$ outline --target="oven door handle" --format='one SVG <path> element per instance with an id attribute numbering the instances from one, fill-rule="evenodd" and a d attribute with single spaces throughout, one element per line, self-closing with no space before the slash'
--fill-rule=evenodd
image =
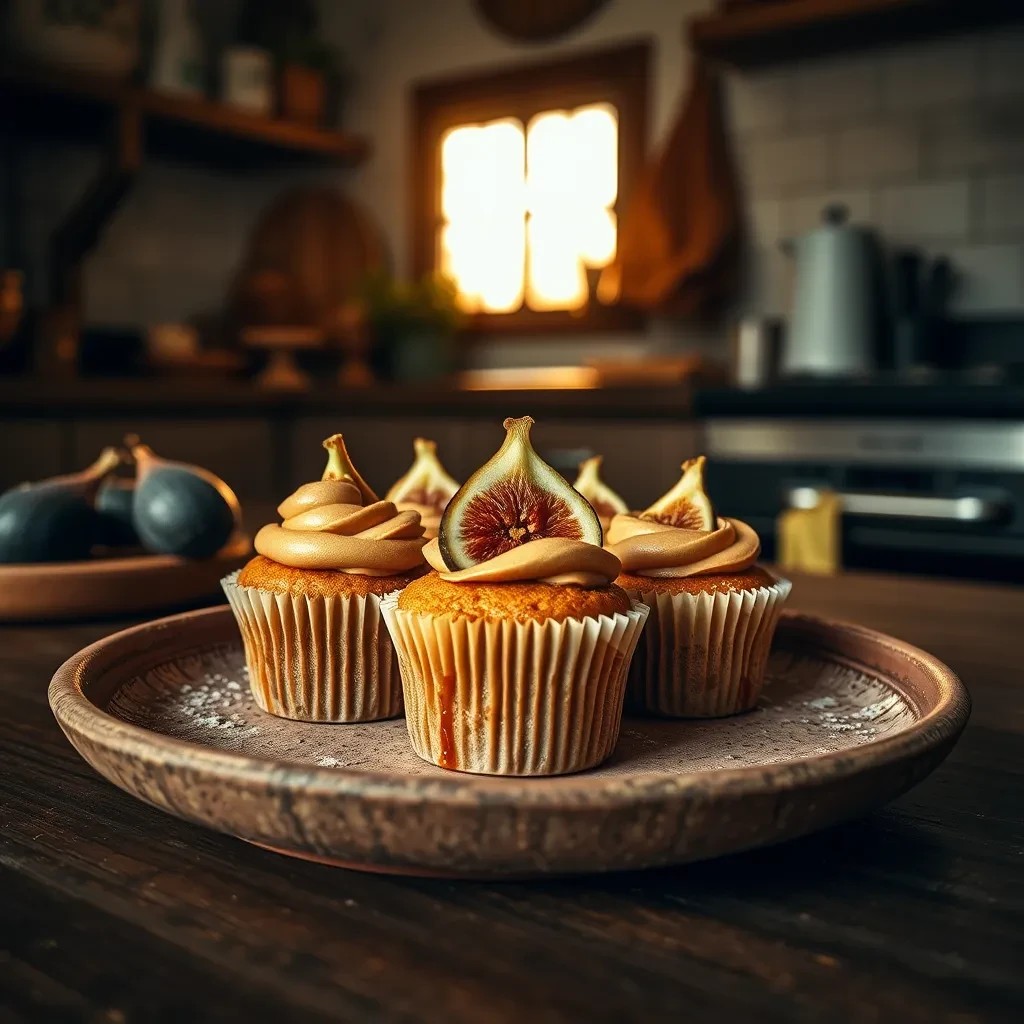
<path id="1" fill-rule="evenodd" d="M 867 492 L 834 492 L 844 512 L 849 514 L 887 518 L 913 518 L 965 523 L 988 523 L 996 521 L 1004 515 L 1007 509 L 1006 503 L 998 499 L 969 495 L 951 497 L 907 495 Z M 824 490 L 811 486 L 801 486 L 789 489 L 786 496 L 789 508 L 806 509 L 816 507 Z"/>

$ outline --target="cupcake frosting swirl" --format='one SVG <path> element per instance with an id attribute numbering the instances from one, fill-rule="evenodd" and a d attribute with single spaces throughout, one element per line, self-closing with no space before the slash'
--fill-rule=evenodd
<path id="1" fill-rule="evenodd" d="M 606 549 L 581 541 L 563 538 L 539 538 L 518 546 L 463 570 L 453 571 L 444 564 L 437 539 L 430 541 L 423 549 L 424 558 L 448 582 L 484 583 L 502 583 L 533 582 L 591 587 L 607 586 L 616 578 L 620 569 L 619 559 Z"/>
<path id="2" fill-rule="evenodd" d="M 418 514 L 424 529 L 424 536 L 429 539 L 437 537 L 443 512 L 443 507 L 412 502 L 396 501 L 395 506 L 400 511 L 411 511 Z"/>
<path id="3" fill-rule="evenodd" d="M 756 532 L 741 520 L 718 518 L 714 530 L 704 531 L 679 528 L 627 514 L 619 514 L 613 518 L 607 536 L 607 547 L 620 559 L 624 572 L 654 578 L 676 578 L 741 572 L 753 566 L 760 551 L 760 543 Z"/>
<path id="4" fill-rule="evenodd" d="M 302 485 L 277 507 L 283 524 L 267 524 L 257 534 L 253 544 L 260 554 L 281 564 L 299 569 L 332 570 L 366 576 L 386 576 L 408 572 L 423 563 L 423 529 L 416 511 L 399 511 L 391 501 L 377 501 L 364 505 L 360 489 L 349 479 L 328 479 Z"/>

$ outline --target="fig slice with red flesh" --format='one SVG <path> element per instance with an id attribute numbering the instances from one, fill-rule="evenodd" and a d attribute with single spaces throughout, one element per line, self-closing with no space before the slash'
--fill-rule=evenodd
<path id="1" fill-rule="evenodd" d="M 370 504 L 380 500 L 376 494 L 356 470 L 347 451 L 342 433 L 338 433 L 331 436 L 323 441 L 323 447 L 328 451 L 328 461 L 321 478 L 323 480 L 348 480 L 358 488 L 365 504 Z"/>
<path id="2" fill-rule="evenodd" d="M 496 454 L 470 477 L 450 501 L 442 518 L 439 530 L 439 549 L 445 563 L 453 572 L 470 567 L 538 538 L 565 538 L 601 545 L 603 534 L 597 514 L 583 496 L 573 489 L 557 471 L 543 461 L 530 444 L 530 430 L 534 423 L 531 416 L 505 419 L 506 439 Z"/>
<path id="3" fill-rule="evenodd" d="M 681 478 L 670 490 L 640 514 L 640 518 L 679 528 L 697 531 L 710 531 L 715 529 L 716 517 L 712 504 L 704 490 L 704 469 L 706 460 L 703 455 L 683 462 Z"/>
<path id="4" fill-rule="evenodd" d="M 414 464 L 388 491 L 384 498 L 398 505 L 405 504 L 424 506 L 441 512 L 460 486 L 447 472 L 437 456 L 437 444 L 432 440 L 417 437 L 414 441 Z"/>
<path id="5" fill-rule="evenodd" d="M 611 519 L 614 515 L 629 512 L 627 504 L 619 495 L 602 480 L 600 473 L 603 456 L 595 455 L 580 464 L 578 476 L 573 484 L 574 489 L 583 495 L 601 518 Z"/>

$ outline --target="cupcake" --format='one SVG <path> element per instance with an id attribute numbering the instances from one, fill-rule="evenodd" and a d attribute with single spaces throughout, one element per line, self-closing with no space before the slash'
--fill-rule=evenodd
<path id="1" fill-rule="evenodd" d="M 675 487 L 642 513 L 615 515 L 608 532 L 607 547 L 620 559 L 623 571 L 616 581 L 632 598 L 650 607 L 648 624 L 630 668 L 626 710 L 673 717 L 719 717 L 747 710 L 756 704 L 762 688 L 773 635 L 792 584 L 777 578 L 755 564 L 761 546 L 755 531 L 742 521 L 717 517 L 703 488 L 704 458 L 684 462 L 683 475 Z"/>
<path id="2" fill-rule="evenodd" d="M 441 520 L 438 537 L 423 549 L 434 570 L 383 601 L 382 611 L 398 651 L 410 739 L 419 757 L 447 769 L 495 775 L 556 775 L 596 766 L 611 754 L 619 733 L 627 669 L 648 612 L 612 583 L 621 568 L 616 557 L 601 547 L 602 533 L 596 514 L 586 501 L 534 452 L 529 439 L 532 418 L 505 420 L 507 436 L 502 448 L 455 494 Z"/>
<path id="3" fill-rule="evenodd" d="M 324 440 L 329 462 L 321 480 L 302 485 L 277 508 L 283 522 L 262 527 L 253 542 L 258 555 L 222 584 L 241 631 L 254 701 L 265 711 L 285 718 L 319 722 L 355 722 L 395 717 L 402 712 L 402 696 L 395 650 L 380 615 L 381 600 L 424 573 L 423 530 L 416 511 L 398 511 L 393 503 L 379 500 L 351 464 L 341 434 Z"/>
<path id="4" fill-rule="evenodd" d="M 399 510 L 415 511 L 420 515 L 425 537 L 430 540 L 437 536 L 441 518 L 449 501 L 461 486 L 448 474 L 438 457 L 436 443 L 430 439 L 416 438 L 414 442 L 414 461 L 411 467 L 391 488 L 386 495 L 386 500 L 393 502 Z"/>
<path id="5" fill-rule="evenodd" d="M 574 489 L 584 496 L 597 514 L 604 532 L 608 531 L 612 518 L 617 514 L 628 512 L 628 506 L 621 496 L 604 482 L 600 473 L 603 456 L 595 455 L 579 464 L 578 475 L 573 484 Z"/>

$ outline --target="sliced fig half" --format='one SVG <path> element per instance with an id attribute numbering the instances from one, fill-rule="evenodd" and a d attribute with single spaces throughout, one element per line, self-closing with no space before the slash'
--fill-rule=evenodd
<path id="1" fill-rule="evenodd" d="M 437 456 L 437 444 L 432 440 L 417 437 L 414 441 L 415 459 L 410 469 L 387 492 L 385 499 L 397 504 L 408 504 L 425 506 L 442 511 L 460 486 L 447 472 Z"/>
<path id="2" fill-rule="evenodd" d="M 641 518 L 680 528 L 698 531 L 712 531 L 716 526 L 716 515 L 704 488 L 704 469 L 706 460 L 703 455 L 683 462 L 681 478 L 669 491 L 641 513 Z"/>
<path id="3" fill-rule="evenodd" d="M 527 417 L 505 419 L 506 439 L 496 454 L 470 477 L 448 504 L 439 528 L 439 548 L 445 564 L 453 571 L 468 568 L 537 538 L 566 538 L 601 545 L 603 537 L 598 516 L 588 502 L 536 453 L 529 440 L 534 419 Z"/>
<path id="4" fill-rule="evenodd" d="M 583 495 L 602 519 L 610 519 L 616 514 L 629 512 L 627 504 L 619 495 L 602 480 L 600 473 L 603 456 L 595 455 L 580 464 L 578 476 L 573 485 L 578 492 Z"/>
<path id="5" fill-rule="evenodd" d="M 323 441 L 323 447 L 328 451 L 328 461 L 321 478 L 323 480 L 348 480 L 358 488 L 363 498 L 364 504 L 370 504 L 380 500 L 376 494 L 356 470 L 347 451 L 342 433 L 338 433 L 331 436 Z"/>

